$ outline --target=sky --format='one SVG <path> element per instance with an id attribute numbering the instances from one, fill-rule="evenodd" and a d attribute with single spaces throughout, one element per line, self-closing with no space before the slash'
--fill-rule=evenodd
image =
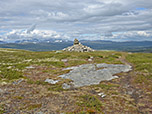
<path id="1" fill-rule="evenodd" d="M 4 41 L 11 42 L 19 40 L 23 40 L 38 39 L 44 40 L 52 38 L 74 40 L 72 39 L 77 38 L 80 40 L 101 40 L 124 41 L 142 41 L 146 40 L 148 41 L 152 41 L 152 0 L 0 0 L 0 41 Z"/>

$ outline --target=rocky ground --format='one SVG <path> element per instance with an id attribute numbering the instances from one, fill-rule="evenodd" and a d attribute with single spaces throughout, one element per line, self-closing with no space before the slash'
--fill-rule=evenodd
<path id="1" fill-rule="evenodd" d="M 135 77 L 143 72 L 137 70 L 138 66 L 132 61 L 130 62 L 134 56 L 134 54 L 130 56 L 129 54 L 125 53 L 111 52 L 106 52 L 76 53 L 51 52 L 36 53 L 34 52 L 15 53 L 16 50 L 12 50 L 15 52 L 8 52 L 5 55 L 4 50 L 1 56 L 5 56 L 1 62 L 1 65 L 4 64 L 4 59 L 7 58 L 7 62 L 5 62 L 6 67 L 8 68 L 14 69 L 18 68 L 18 70 L 23 69 L 22 71 L 24 76 L 16 79 L 12 79 L 7 77 L 5 78 L 1 78 L 0 85 L 0 114 L 103 114 L 101 113 L 110 114 L 148 114 L 152 113 L 152 107 L 150 83 L 147 80 L 143 79 L 142 83 L 133 82 L 140 80 Z M 14 62 L 8 61 L 11 55 L 15 56 L 15 55 L 19 54 L 18 59 L 24 58 L 24 60 L 19 60 L 19 65 L 23 65 L 24 61 L 29 61 L 29 63 L 23 67 L 14 65 L 18 61 L 14 56 Z M 18 75 L 11 71 L 11 75 L 6 76 Z M 144 55 L 144 57 L 147 57 L 149 63 L 149 55 Z M 119 78 L 113 78 L 113 76 L 117 76 Z M 147 75 L 145 72 L 141 75 Z M 129 55 L 131 59 L 126 57 Z M 149 83 L 146 87 L 145 85 L 146 83 Z M 62 88 L 64 87 L 68 87 L 70 84 L 69 88 Z M 25 58 L 25 53 L 28 57 Z M 139 55 L 136 55 L 136 60 Z M 104 77 L 104 80 L 100 79 Z M 4 72 L 3 76 L 6 75 Z M 148 63 L 144 62 L 146 65 Z M 98 80 L 93 80 L 95 78 Z M 92 75 L 94 78 L 91 78 Z M 9 71 L 8 69 L 7 75 Z M 2 76 L 2 72 L 0 76 Z M 45 80 L 50 79 L 52 80 Z"/>

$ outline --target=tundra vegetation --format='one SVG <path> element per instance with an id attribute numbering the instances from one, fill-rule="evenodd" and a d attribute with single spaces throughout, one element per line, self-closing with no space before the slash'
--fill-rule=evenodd
<path id="1" fill-rule="evenodd" d="M 152 58 L 152 53 L 133 53 L 110 51 L 98 51 L 81 53 L 77 52 L 65 52 L 61 51 L 41 52 L 35 52 L 22 50 L 8 49 L 0 49 L 0 101 L 0 114 L 7 113 L 15 113 L 19 112 L 24 114 L 28 113 L 39 112 L 53 113 L 78 114 L 101 114 L 108 113 L 112 114 L 117 113 L 128 113 L 137 114 L 141 113 L 145 114 L 152 113 Z M 81 65 L 82 64 L 87 64 L 89 63 L 91 64 L 96 63 L 119 64 L 129 64 L 133 67 L 132 71 L 125 73 L 120 73 L 116 75 L 120 77 L 110 81 L 104 81 L 97 85 L 95 85 L 77 88 L 63 89 L 62 86 L 63 83 L 70 83 L 71 80 L 63 79 L 58 76 L 69 72 L 71 70 L 61 70 L 64 68 Z M 61 80 L 55 84 L 50 84 L 44 81 L 48 78 L 55 80 Z M 102 93 L 102 96 L 98 95 Z M 91 61 L 89 60 L 91 57 Z"/>

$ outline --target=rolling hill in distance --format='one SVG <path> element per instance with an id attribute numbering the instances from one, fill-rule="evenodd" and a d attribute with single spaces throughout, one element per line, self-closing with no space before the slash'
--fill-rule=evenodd
<path id="1" fill-rule="evenodd" d="M 96 40 L 92 41 L 88 40 L 81 40 L 80 42 L 85 45 L 90 47 L 96 50 L 110 50 L 121 51 L 138 52 L 152 52 L 152 41 L 132 41 L 120 42 L 108 41 Z M 58 39 L 58 40 L 40 41 L 35 40 L 31 41 L 17 41 L 13 43 L 0 42 L 0 48 L 4 48 L 21 49 L 33 51 L 47 51 L 58 50 L 62 50 L 62 49 L 67 47 L 73 45 L 73 41 L 65 40 Z"/>

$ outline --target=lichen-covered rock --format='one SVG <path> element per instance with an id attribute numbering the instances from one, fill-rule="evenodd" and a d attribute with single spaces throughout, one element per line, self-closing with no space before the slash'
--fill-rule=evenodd
<path id="1" fill-rule="evenodd" d="M 76 38 L 74 41 L 74 45 L 70 47 L 64 48 L 63 51 L 67 51 L 71 52 L 75 51 L 76 52 L 90 52 L 95 51 L 89 47 L 85 46 L 80 43 L 79 42 Z"/>
<path id="2" fill-rule="evenodd" d="M 73 85 L 73 87 L 80 87 L 94 85 L 98 84 L 102 81 L 108 81 L 119 77 L 114 75 L 122 72 L 127 72 L 133 69 L 132 68 L 130 65 L 114 64 L 107 64 L 103 63 L 99 64 L 86 64 L 74 67 L 70 67 L 62 69 L 64 70 L 68 70 L 71 69 L 71 71 L 69 73 L 61 75 L 59 77 L 64 79 L 68 79 L 72 80 L 71 85 Z M 65 84 L 64 87 L 66 87 Z"/>

